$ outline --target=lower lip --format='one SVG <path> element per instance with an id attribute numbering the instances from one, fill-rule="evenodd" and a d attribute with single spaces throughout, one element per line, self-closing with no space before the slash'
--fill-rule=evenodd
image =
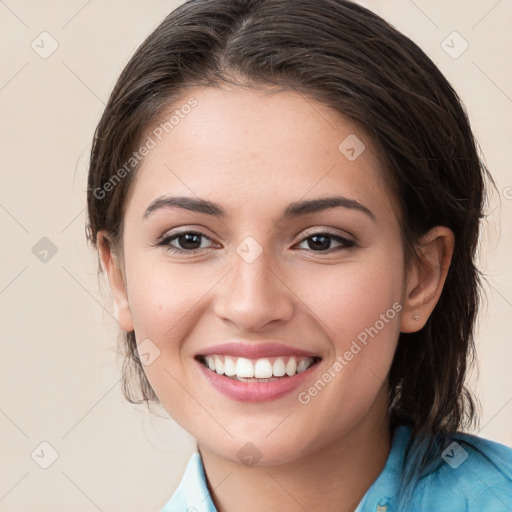
<path id="1" fill-rule="evenodd" d="M 318 361 L 306 370 L 291 377 L 282 378 L 269 382 L 247 382 L 235 380 L 210 370 L 200 362 L 196 361 L 203 375 L 213 388 L 229 398 L 239 401 L 248 402 L 259 402 L 275 400 L 289 393 L 303 384 L 316 369 L 318 366 Z"/>

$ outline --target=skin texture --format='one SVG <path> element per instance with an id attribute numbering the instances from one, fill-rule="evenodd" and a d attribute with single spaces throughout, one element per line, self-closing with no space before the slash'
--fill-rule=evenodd
<path id="1" fill-rule="evenodd" d="M 316 101 L 293 92 L 236 88 L 190 89 L 199 104 L 148 154 L 137 174 L 125 211 L 122 254 L 116 257 L 100 232 L 97 244 L 114 299 L 117 320 L 124 331 L 135 330 L 138 342 L 150 338 L 161 354 L 145 370 L 149 381 L 167 412 L 197 439 L 214 501 L 219 511 L 254 510 L 353 510 L 385 464 L 390 447 L 387 412 L 387 377 L 400 332 L 421 330 L 439 298 L 453 251 L 453 233 L 445 227 L 435 227 L 422 242 L 422 264 L 405 269 L 397 210 L 371 139 L 355 125 Z M 367 327 L 373 326 L 395 303 L 402 308 L 307 405 L 299 403 L 296 391 L 274 401 L 253 403 L 235 401 L 215 391 L 203 377 L 194 356 L 204 348 L 234 338 L 256 342 L 271 339 L 318 354 L 323 359 L 300 392 L 312 385 Z M 290 202 L 339 195 L 356 200 L 371 210 L 376 220 L 359 211 L 340 207 L 283 220 L 282 213 Z M 154 199 L 166 195 L 197 197 L 222 204 L 228 215 L 223 219 L 178 208 L 160 209 L 143 219 L 144 211 Z M 174 228 L 204 233 L 199 251 L 176 255 L 155 243 Z M 351 133 L 364 142 L 366 149 L 352 162 L 337 147 Z M 235 251 L 246 236 L 253 236 L 263 252 L 250 264 Z M 328 237 L 322 252 L 304 238 L 325 231 L 356 242 L 351 249 Z M 236 453 L 250 441 L 262 456 L 254 467 L 242 465 Z M 175 238 L 173 247 L 184 248 Z"/>

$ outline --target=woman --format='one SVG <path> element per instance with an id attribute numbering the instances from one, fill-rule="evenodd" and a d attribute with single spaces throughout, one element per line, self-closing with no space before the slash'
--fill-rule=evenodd
<path id="1" fill-rule="evenodd" d="M 474 262 L 488 173 L 478 156 L 466 115 L 455 92 L 429 58 L 411 41 L 369 10 L 344 0 L 190 0 L 171 13 L 137 50 L 116 84 L 95 134 L 88 181 L 89 238 L 96 248 L 108 278 L 126 348 L 125 393 L 129 401 L 159 401 L 172 417 L 197 439 L 198 450 L 191 459 L 179 488 L 162 511 L 271 511 L 512 510 L 512 449 L 462 432 L 476 421 L 474 400 L 464 381 L 474 353 L 473 329 L 479 303 L 479 274 Z M 141 397 L 131 388 L 136 375 Z"/>

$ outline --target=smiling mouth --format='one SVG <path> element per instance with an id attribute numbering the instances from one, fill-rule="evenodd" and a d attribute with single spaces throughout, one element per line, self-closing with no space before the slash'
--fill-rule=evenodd
<path id="1" fill-rule="evenodd" d="M 211 354 L 198 356 L 195 358 L 212 372 L 224 376 L 233 380 L 244 382 L 255 382 L 264 383 L 292 377 L 301 373 L 307 370 L 320 361 L 320 357 L 283 356 L 253 359 L 224 355 Z"/>

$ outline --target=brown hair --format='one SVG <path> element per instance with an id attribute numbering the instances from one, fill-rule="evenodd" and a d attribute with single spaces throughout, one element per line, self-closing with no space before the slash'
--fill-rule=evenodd
<path id="1" fill-rule="evenodd" d="M 106 230 L 114 246 L 121 248 L 124 207 L 136 168 L 125 177 L 104 197 L 98 198 L 106 182 L 126 164 L 148 130 L 172 104 L 185 98 L 188 87 L 199 86 L 221 87 L 222 82 L 251 87 L 274 86 L 299 92 L 328 106 L 361 126 L 377 145 L 399 202 L 406 261 L 414 260 L 413 244 L 431 228 L 438 225 L 449 227 L 455 234 L 456 244 L 443 292 L 424 328 L 415 333 L 401 334 L 389 377 L 389 399 L 392 425 L 409 422 L 416 434 L 451 432 L 471 425 L 477 417 L 474 397 L 465 385 L 466 372 L 474 361 L 473 331 L 480 297 L 480 274 L 475 265 L 480 220 L 483 216 L 486 175 L 493 182 L 479 156 L 464 107 L 448 81 L 419 47 L 377 15 L 347 0 L 189 0 L 172 12 L 140 46 L 119 77 L 95 133 L 88 180 L 88 239 L 95 245 L 98 230 Z M 136 350 L 135 332 L 130 332 L 123 341 L 128 354 L 123 368 L 125 396 L 133 403 L 158 400 L 146 378 Z M 141 398 L 136 398 L 130 387 L 132 373 L 136 375 Z"/>

